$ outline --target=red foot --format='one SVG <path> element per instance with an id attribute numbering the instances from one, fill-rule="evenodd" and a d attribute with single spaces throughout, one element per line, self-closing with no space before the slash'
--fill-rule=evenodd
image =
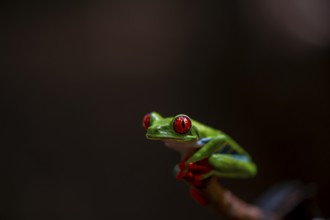
<path id="1" fill-rule="evenodd" d="M 206 196 L 196 189 L 192 187 L 190 189 L 191 196 L 198 202 L 202 205 L 207 205 L 209 202 Z"/>
<path id="2" fill-rule="evenodd" d="M 187 167 L 185 165 L 187 159 L 185 159 L 181 162 L 179 166 L 180 170 L 178 174 L 177 173 L 177 177 L 178 181 L 183 179 L 196 187 L 200 187 L 203 185 L 202 176 L 212 170 L 212 166 L 208 163 L 208 158 L 205 158 L 204 160 L 198 161 L 194 163 L 189 163 Z"/>
<path id="3" fill-rule="evenodd" d="M 183 159 L 179 165 L 179 169 L 180 169 L 176 177 L 178 180 L 182 180 L 185 176 L 184 173 L 185 163 L 187 159 L 186 157 L 185 159 Z"/>

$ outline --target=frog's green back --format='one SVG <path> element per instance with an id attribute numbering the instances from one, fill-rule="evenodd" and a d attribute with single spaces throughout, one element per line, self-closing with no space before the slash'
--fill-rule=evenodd
<path id="1" fill-rule="evenodd" d="M 227 147 L 231 148 L 233 151 L 239 154 L 243 154 L 249 157 L 251 157 L 250 156 L 247 151 L 246 151 L 235 141 L 228 135 L 222 131 L 205 125 L 197 121 L 193 120 L 192 121 L 193 125 L 196 127 L 199 133 L 199 137 L 202 138 L 206 138 L 215 137 L 221 135 L 222 135 L 226 136 L 227 144 L 228 142 Z"/>
<path id="2" fill-rule="evenodd" d="M 218 135 L 225 134 L 222 131 L 215 129 L 209 126 L 207 126 L 195 120 L 192 120 L 192 122 L 193 126 L 197 129 L 199 134 L 199 138 L 213 137 Z"/>

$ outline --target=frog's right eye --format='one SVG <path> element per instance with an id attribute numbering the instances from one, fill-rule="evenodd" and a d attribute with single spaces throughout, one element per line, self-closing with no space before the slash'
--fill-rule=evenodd
<path id="1" fill-rule="evenodd" d="M 150 114 L 146 114 L 143 119 L 143 127 L 146 129 L 148 129 L 150 125 Z"/>
<path id="2" fill-rule="evenodd" d="M 176 132 L 176 133 L 183 134 L 189 131 L 191 127 L 191 121 L 189 117 L 185 115 L 182 115 L 175 118 L 173 123 L 173 127 Z"/>

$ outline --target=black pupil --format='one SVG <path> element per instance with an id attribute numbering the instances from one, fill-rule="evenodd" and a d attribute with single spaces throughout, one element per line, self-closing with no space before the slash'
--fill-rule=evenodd
<path id="1" fill-rule="evenodd" d="M 182 127 L 185 128 L 185 122 L 183 117 L 182 122 Z"/>

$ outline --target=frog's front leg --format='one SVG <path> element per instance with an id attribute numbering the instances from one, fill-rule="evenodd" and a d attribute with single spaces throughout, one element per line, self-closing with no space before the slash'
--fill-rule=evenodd
<path id="1" fill-rule="evenodd" d="M 210 173 L 213 168 L 209 162 L 209 158 L 214 152 L 221 151 L 227 143 L 227 139 L 225 135 L 220 135 L 213 138 L 209 138 L 203 147 L 200 149 L 192 156 L 186 160 L 183 160 L 179 166 L 180 170 L 177 176 L 178 179 L 183 179 L 195 186 L 198 187 L 202 185 L 202 180 L 205 179 L 205 175 Z"/>
<path id="2" fill-rule="evenodd" d="M 186 165 L 188 165 L 190 163 L 194 163 L 201 160 L 205 158 L 207 158 L 215 152 L 220 151 L 224 148 L 227 143 L 227 137 L 224 135 L 219 135 L 217 136 L 209 139 L 208 142 L 195 153 L 186 161 Z"/>

